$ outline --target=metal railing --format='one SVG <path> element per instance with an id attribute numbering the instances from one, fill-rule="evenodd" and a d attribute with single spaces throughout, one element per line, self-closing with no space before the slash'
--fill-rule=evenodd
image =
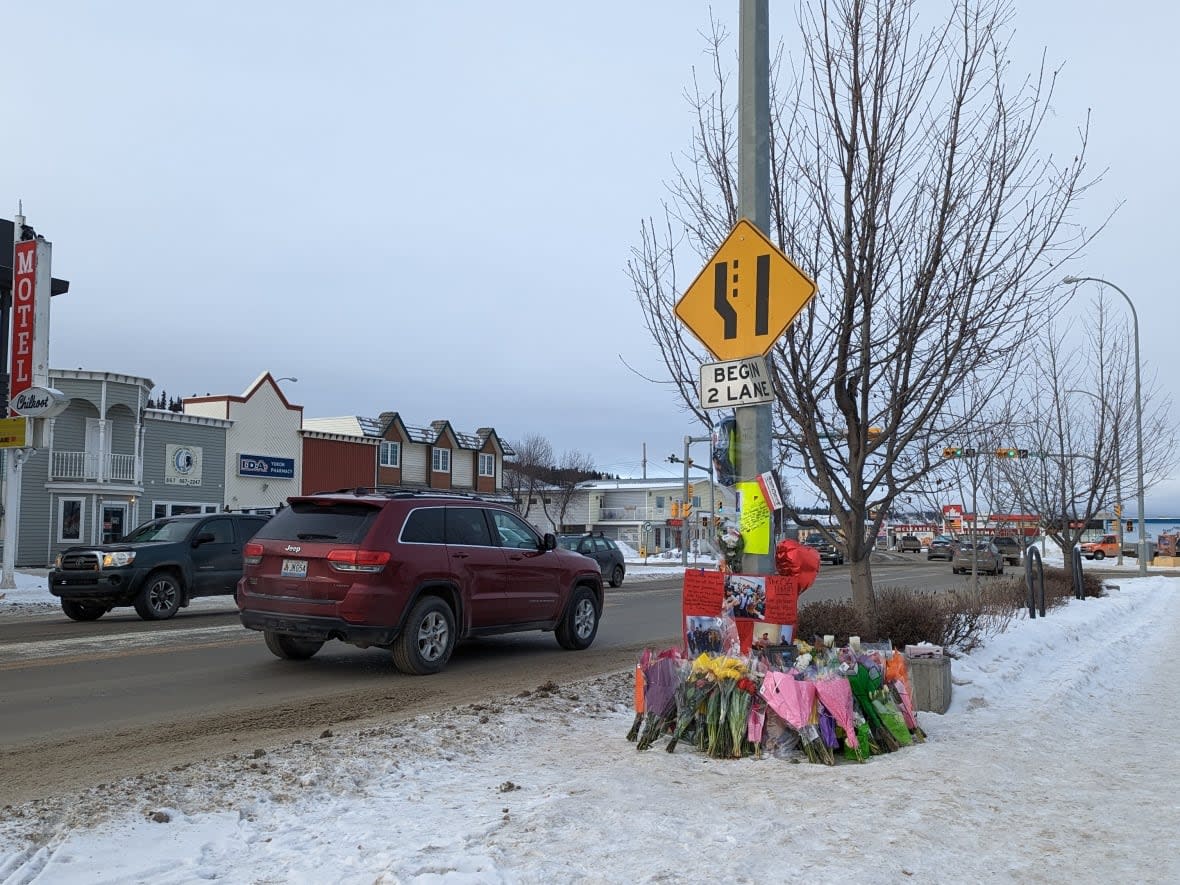
<path id="1" fill-rule="evenodd" d="M 134 482 L 136 478 L 136 456 L 130 454 L 108 453 L 104 456 L 96 452 L 51 451 L 49 480 L 67 480 L 100 481 L 99 466 L 103 466 L 102 481 Z"/>
<path id="2" fill-rule="evenodd" d="M 1025 578 L 1028 596 L 1029 619 L 1035 619 L 1039 614 L 1043 619 L 1046 615 L 1044 568 L 1039 550 L 1033 545 L 1025 550 Z M 1085 590 L 1081 549 L 1076 544 L 1071 551 L 1071 572 L 1075 600 L 1085 600 Z M 1034 561 L 1035 559 L 1037 584 L 1034 586 Z"/>

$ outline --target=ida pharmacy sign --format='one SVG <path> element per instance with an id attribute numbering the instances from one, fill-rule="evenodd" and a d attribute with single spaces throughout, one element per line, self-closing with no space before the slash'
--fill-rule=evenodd
<path id="1" fill-rule="evenodd" d="M 42 386 L 48 383 L 49 315 L 51 292 L 51 245 L 42 238 L 15 242 L 13 255 L 12 324 L 9 398 L 12 402 L 24 391 L 35 386 Z"/>

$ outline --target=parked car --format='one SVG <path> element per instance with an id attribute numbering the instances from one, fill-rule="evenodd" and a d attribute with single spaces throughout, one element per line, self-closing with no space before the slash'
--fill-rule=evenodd
<path id="1" fill-rule="evenodd" d="M 1024 547 L 1023 543 L 1015 537 L 1007 536 L 997 536 L 992 538 L 992 542 L 1000 552 L 1004 560 L 1005 564 L 1019 566 L 1023 560 Z"/>
<path id="2" fill-rule="evenodd" d="M 927 549 L 927 557 L 927 561 L 938 560 L 952 561 L 954 557 L 954 543 L 953 539 L 939 536 L 933 539 Z"/>
<path id="3" fill-rule="evenodd" d="M 612 587 L 620 587 L 625 577 L 625 563 L 623 553 L 613 540 L 599 532 L 579 535 L 558 535 L 558 544 L 565 549 L 573 551 L 594 559 L 599 565 L 601 573 Z"/>
<path id="4" fill-rule="evenodd" d="M 553 533 L 541 536 L 509 507 L 470 495 L 357 489 L 353 491 L 295 497 L 246 545 L 244 573 L 236 597 L 243 626 L 262 632 L 268 649 L 281 659 L 310 659 L 331 638 L 364 648 L 374 646 L 391 651 L 394 665 L 405 674 L 430 674 L 442 671 L 459 639 L 521 631 L 552 631 L 562 648 L 587 649 L 595 639 L 603 607 L 602 579 L 597 563 L 559 546 Z"/>
<path id="5" fill-rule="evenodd" d="M 968 539 L 962 539 L 954 545 L 954 556 L 952 560 L 952 570 L 954 574 L 977 572 L 995 575 L 1002 575 L 1004 570 L 1004 560 L 998 548 L 988 539 L 977 540 L 973 543 Z"/>
<path id="6" fill-rule="evenodd" d="M 912 534 L 903 534 L 897 542 L 897 548 L 898 552 L 921 552 L 921 543 L 918 537 Z"/>
<path id="7" fill-rule="evenodd" d="M 819 553 L 821 562 L 827 562 L 834 565 L 843 564 L 845 559 L 843 551 L 829 543 L 821 534 L 815 533 L 807 536 L 803 543 L 807 546 L 814 548 Z"/>
<path id="8" fill-rule="evenodd" d="M 1117 557 L 1119 553 L 1119 540 L 1117 534 L 1107 534 L 1098 540 L 1082 543 L 1080 549 L 1083 556 L 1088 559 L 1101 560 L 1107 557 Z"/>
<path id="9" fill-rule="evenodd" d="M 94 621 L 116 606 L 134 605 L 137 614 L 144 620 L 160 620 L 170 618 L 195 597 L 233 594 L 242 574 L 244 544 L 267 523 L 267 516 L 219 513 L 158 518 L 140 525 L 115 544 L 73 546 L 59 554 L 48 577 L 50 593 L 60 598 L 63 612 L 74 621 Z"/>

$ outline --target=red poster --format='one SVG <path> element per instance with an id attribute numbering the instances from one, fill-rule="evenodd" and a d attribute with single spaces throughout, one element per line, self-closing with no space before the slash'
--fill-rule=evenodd
<path id="1" fill-rule="evenodd" d="M 798 585 L 795 578 L 778 575 L 744 575 L 694 569 L 685 571 L 682 598 L 682 615 L 686 631 L 690 620 L 719 618 L 726 614 L 731 615 L 736 623 L 743 653 L 748 652 L 752 643 L 756 626 L 765 632 L 781 633 L 773 628 L 790 627 L 792 636 L 797 622 Z"/>

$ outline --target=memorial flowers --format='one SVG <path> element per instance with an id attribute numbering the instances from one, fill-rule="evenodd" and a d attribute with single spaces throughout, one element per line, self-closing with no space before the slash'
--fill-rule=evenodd
<path id="1" fill-rule="evenodd" d="M 778 757 L 799 752 L 810 762 L 832 765 L 843 759 L 863 762 L 874 755 L 897 750 L 924 738 L 912 706 L 903 661 L 898 653 L 847 648 L 812 647 L 801 641 L 794 644 L 799 655 L 769 656 L 756 650 L 749 656 L 703 652 L 688 662 L 676 648 L 657 654 L 648 650 L 640 660 L 642 690 L 636 684 L 636 709 L 643 722 L 638 731 L 637 748 L 648 749 L 660 736 L 671 735 L 665 749 L 673 753 L 681 741 L 690 741 L 696 749 L 716 759 L 761 755 L 764 747 Z M 781 742 L 784 724 L 799 742 Z"/>

